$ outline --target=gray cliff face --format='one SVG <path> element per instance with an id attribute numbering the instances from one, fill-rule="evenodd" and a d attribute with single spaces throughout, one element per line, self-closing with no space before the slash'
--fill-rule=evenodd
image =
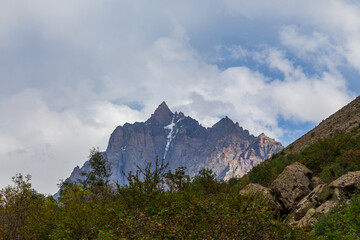
<path id="1" fill-rule="evenodd" d="M 210 128 L 205 128 L 196 121 L 190 117 L 186 117 L 183 113 L 172 113 L 164 101 L 155 111 L 146 122 L 130 124 L 127 123 L 123 126 L 118 126 L 111 135 L 107 149 L 105 153 L 112 168 L 112 174 L 110 181 L 121 184 L 125 184 L 126 180 L 122 172 L 136 171 L 137 166 L 142 167 L 148 162 L 154 162 L 156 157 L 165 159 L 169 164 L 169 169 L 174 169 L 178 167 L 185 166 L 189 175 L 194 176 L 200 170 L 204 168 L 210 168 L 216 173 L 219 179 L 229 180 L 232 177 L 245 175 L 254 166 L 260 163 L 275 153 L 283 149 L 282 144 L 262 134 L 257 137 L 250 135 L 248 131 L 242 128 L 227 117 L 224 118 Z M 79 175 L 79 171 L 89 171 L 89 165 L 87 161 L 81 169 L 75 168 L 69 180 L 76 180 L 75 177 Z"/>

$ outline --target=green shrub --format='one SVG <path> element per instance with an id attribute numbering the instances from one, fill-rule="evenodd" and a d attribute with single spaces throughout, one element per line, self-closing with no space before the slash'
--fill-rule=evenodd
<path id="1" fill-rule="evenodd" d="M 317 222 L 314 226 L 314 230 L 316 235 L 321 239 L 360 239 L 360 195 L 356 193 L 352 198 L 350 205 L 344 208 L 344 206 L 339 206 L 331 210 Z"/>
<path id="2" fill-rule="evenodd" d="M 130 180 L 128 186 L 116 186 L 116 190 L 111 186 L 98 186 L 96 191 L 77 185 L 70 185 L 65 187 L 60 198 L 56 201 L 51 197 L 45 197 L 34 192 L 29 182 L 19 178 L 15 187 L 5 189 L 1 193 L 10 192 L 5 199 L 17 199 L 26 191 L 26 201 L 19 205 L 3 201 L 0 207 L 0 239 L 148 239 L 298 239 L 311 238 L 308 234 L 301 229 L 291 227 L 272 214 L 272 210 L 264 199 L 257 196 L 242 196 L 237 192 L 238 186 L 245 183 L 243 179 L 236 180 L 235 185 L 217 181 L 214 173 L 207 169 L 200 171 L 199 175 L 187 182 L 182 188 L 180 183 L 170 191 L 165 191 L 163 184 L 166 176 L 166 165 L 157 163 L 153 169 L 148 165 L 137 173 L 128 175 Z M 25 220 L 19 223 L 15 221 L 19 210 L 23 210 L 20 218 Z M 176 181 L 183 178 L 181 173 Z"/>
<path id="3" fill-rule="evenodd" d="M 275 154 L 270 158 L 252 169 L 246 176 L 251 182 L 260 184 L 264 186 L 269 187 L 272 182 L 284 169 L 287 166 L 294 162 L 298 161 L 306 166 L 316 175 L 320 176 L 323 181 L 329 182 L 339 177 L 349 171 L 355 171 L 360 170 L 360 136 L 353 136 L 350 134 L 337 134 L 333 137 L 325 139 L 317 139 L 317 142 L 308 147 L 301 152 L 296 154 L 290 154 L 284 157 L 281 153 Z"/>
<path id="4" fill-rule="evenodd" d="M 250 182 L 257 183 L 263 186 L 268 187 L 272 182 L 285 168 L 287 166 L 294 162 L 298 159 L 298 156 L 292 154 L 285 157 L 279 154 L 274 155 L 274 156 L 253 168 L 247 175 L 247 176 L 250 181 Z"/>

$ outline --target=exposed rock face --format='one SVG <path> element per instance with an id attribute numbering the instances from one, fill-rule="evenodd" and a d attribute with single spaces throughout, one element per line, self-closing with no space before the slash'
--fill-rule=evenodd
<path id="1" fill-rule="evenodd" d="M 343 175 L 337 179 L 333 181 L 330 185 L 330 187 L 339 189 L 339 190 L 344 192 L 348 192 L 352 193 L 355 190 L 360 190 L 360 171 L 355 171 L 357 172 L 348 172 L 347 174 Z"/>
<path id="2" fill-rule="evenodd" d="M 333 207 L 337 204 L 333 199 L 339 197 L 341 192 L 346 196 L 348 196 L 356 190 L 360 190 L 360 171 L 355 172 L 349 172 L 343 175 L 334 181 L 329 185 L 325 184 L 321 184 L 314 189 L 310 194 L 301 200 L 292 214 L 293 218 L 289 221 L 296 224 L 299 226 L 312 225 L 317 221 Z M 350 199 L 343 199 L 345 204 L 346 205 L 350 203 Z"/>
<path id="3" fill-rule="evenodd" d="M 253 183 L 251 183 L 247 185 L 242 189 L 240 190 L 240 194 L 246 194 L 244 195 L 251 194 L 257 194 L 261 193 L 264 197 L 273 197 L 271 193 L 270 189 L 267 188 L 262 186 L 259 184 Z"/>
<path id="4" fill-rule="evenodd" d="M 336 202 L 331 200 L 327 201 L 315 209 L 313 208 L 309 209 L 304 217 L 299 221 L 297 225 L 301 227 L 303 226 L 310 225 L 314 224 L 316 222 L 331 209 L 331 208 L 336 206 Z"/>
<path id="5" fill-rule="evenodd" d="M 312 208 L 316 208 L 323 203 L 330 197 L 332 196 L 333 192 L 333 190 L 326 184 L 321 184 L 316 187 L 305 197 L 298 203 L 293 212 L 294 220 L 297 221 L 301 219 L 308 211 L 308 210 Z"/>
<path id="6" fill-rule="evenodd" d="M 285 208 L 289 211 L 293 210 L 294 208 L 300 200 L 312 191 L 313 187 L 312 180 L 311 182 L 312 173 L 310 170 L 300 163 L 296 162 L 286 167 L 284 171 L 275 179 L 271 185 L 271 189 L 277 197 L 283 204 Z"/>
<path id="7" fill-rule="evenodd" d="M 328 185 L 324 183 L 317 177 L 312 177 L 312 172 L 301 163 L 295 162 L 285 168 L 283 172 L 275 179 L 271 185 L 271 190 L 260 185 L 251 183 L 244 187 L 239 194 L 261 194 L 268 199 L 272 199 L 268 203 L 273 209 L 280 201 L 286 209 L 287 221 L 291 226 L 301 226 L 312 225 L 316 222 L 332 208 L 336 206 L 337 202 L 336 199 L 341 199 L 345 205 L 350 204 L 350 198 L 347 198 L 356 190 L 360 190 L 360 171 L 353 172 L 349 172 L 343 175 Z"/>
<path id="8" fill-rule="evenodd" d="M 265 198 L 267 199 L 268 203 L 275 211 L 274 213 L 276 213 L 283 210 L 282 206 L 272 194 L 270 189 L 262 186 L 259 184 L 249 183 L 251 184 L 246 185 L 239 193 L 239 194 L 246 195 L 255 195 L 260 194 Z"/>
<path id="9" fill-rule="evenodd" d="M 196 120 L 186 116 L 182 113 L 172 113 L 164 101 L 155 111 L 146 122 L 137 122 L 133 124 L 126 123 L 125 125 L 117 127 L 111 135 L 107 149 L 105 153 L 111 165 L 113 173 L 110 180 L 121 184 L 125 184 L 126 180 L 122 173 L 136 170 L 138 166 L 143 167 L 146 162 L 154 162 L 157 156 L 159 159 L 164 158 L 169 164 L 169 169 L 174 169 L 181 166 L 185 166 L 188 174 L 192 176 L 196 174 L 203 168 L 210 168 L 217 174 L 219 179 L 228 179 L 235 176 L 241 176 L 248 172 L 252 167 L 260 163 L 273 154 L 283 149 L 282 144 L 262 134 L 256 137 L 235 123 L 227 117 L 224 118 L 210 128 L 206 128 L 200 125 Z M 86 162 L 80 171 L 89 171 L 91 166 Z M 76 180 L 76 178 L 71 177 L 70 180 Z"/>

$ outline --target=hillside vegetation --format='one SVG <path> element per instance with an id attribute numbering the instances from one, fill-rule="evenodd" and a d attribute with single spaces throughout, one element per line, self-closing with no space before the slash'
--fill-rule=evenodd
<path id="1" fill-rule="evenodd" d="M 299 153 L 286 155 L 284 151 L 279 153 L 252 169 L 249 174 L 243 177 L 242 181 L 249 182 L 258 183 L 268 188 L 273 181 L 289 164 L 296 162 L 300 162 L 310 169 L 314 174 L 314 176 L 319 178 L 321 182 L 329 183 L 350 171 L 360 171 L 360 136 L 351 132 L 349 133 L 340 133 L 330 138 L 324 139 L 317 139 L 317 141 Z M 324 216 L 314 226 L 314 237 L 321 239 L 360 239 L 360 205 L 360 195 L 355 191 L 354 195 L 348 196 L 343 196 L 340 200 L 337 206 Z"/>
<path id="2" fill-rule="evenodd" d="M 234 179 L 228 183 L 218 182 L 215 175 L 211 170 L 205 169 L 192 179 L 185 175 L 185 168 L 180 168 L 173 172 L 165 170 L 167 165 L 158 161 L 156 166 L 146 165 L 145 169 L 140 169 L 134 173 L 129 173 L 127 177 L 129 184 L 125 186 L 109 186 L 106 181 L 99 181 L 106 172 L 105 168 L 98 168 L 86 176 L 86 181 L 79 185 L 68 183 L 63 185 L 60 198 L 56 201 L 53 197 L 40 194 L 31 188 L 30 176 L 17 175 L 13 178 L 14 184 L 0 191 L 0 233 L 1 239 L 138 239 L 292 239 L 302 239 L 311 237 L 303 229 L 293 228 L 284 222 L 269 205 L 267 200 L 256 195 L 252 196 L 240 195 L 239 190 L 243 184 L 237 183 L 239 179 Z"/>
<path id="3" fill-rule="evenodd" d="M 269 186 L 276 177 L 290 164 L 297 161 L 303 164 L 307 167 L 317 176 L 326 183 L 329 183 L 349 171 L 355 171 L 360 170 L 360 136 L 355 136 L 349 133 L 340 133 L 333 137 L 325 139 L 317 139 L 317 141 L 299 153 L 290 154 L 286 155 L 284 151 L 276 154 L 261 164 L 253 168 L 245 177 L 251 182 L 260 184 L 264 186 Z"/>
<path id="4" fill-rule="evenodd" d="M 210 169 L 204 169 L 193 179 L 185 174 L 185 168 L 178 168 L 175 172 L 167 171 L 167 165 L 160 161 L 154 166 L 147 164 L 145 168 L 126 175 L 129 184 L 122 186 L 109 185 L 105 178 L 108 174 L 105 162 L 95 150 L 90 157 L 94 165 L 94 170 L 87 174 L 82 184 L 63 183 L 60 197 L 57 201 L 51 196 L 46 196 L 38 193 L 31 187 L 30 176 L 17 175 L 13 180 L 15 185 L 4 188 L 0 192 L 0 235 L 2 239 L 117 239 L 121 238 L 160 239 L 318 239 L 341 239 L 343 235 L 348 237 L 342 239 L 356 239 L 360 224 L 357 217 L 360 212 L 360 197 L 354 197 L 350 205 L 339 207 L 323 217 L 315 226 L 315 232 L 309 232 L 309 228 L 299 228 L 288 225 L 269 203 L 269 199 L 256 195 L 239 195 L 239 190 L 250 182 L 259 183 L 264 186 L 268 186 L 286 166 L 295 161 L 303 163 L 325 182 L 330 182 L 347 171 L 360 169 L 360 137 L 349 134 L 339 134 L 331 138 L 321 139 L 300 153 L 287 155 L 279 153 L 255 168 L 245 177 L 238 179 L 234 178 L 226 182 L 218 182 L 215 174 Z"/>

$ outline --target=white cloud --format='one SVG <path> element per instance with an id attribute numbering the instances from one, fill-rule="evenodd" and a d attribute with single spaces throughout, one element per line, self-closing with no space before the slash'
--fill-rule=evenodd
<path id="1" fill-rule="evenodd" d="M 313 53 L 324 47 L 326 48 L 329 44 L 329 42 L 328 37 L 318 32 L 313 32 L 311 36 L 301 35 L 298 31 L 296 27 L 297 26 L 292 25 L 290 26 L 284 26 L 280 32 L 280 36 L 284 45 L 294 48 L 299 54 L 307 55 L 305 54 L 309 53 Z"/>
<path id="2" fill-rule="evenodd" d="M 280 0 L 264 1 L 265 0 L 245 1 L 241 1 L 227 0 L 228 11 L 235 15 L 239 14 L 255 20 L 275 23 L 280 22 L 286 25 L 296 25 L 300 26 L 304 29 L 312 29 L 310 35 L 300 35 L 295 31 L 294 27 L 286 27 L 282 31 L 282 39 L 284 43 L 294 47 L 301 47 L 303 52 L 310 52 L 319 48 L 330 47 L 334 50 L 340 52 L 353 67 L 360 71 L 360 60 L 357 56 L 360 48 L 360 42 L 358 41 L 360 34 L 360 4 L 356 1 L 328 0 L 323 0 L 313 1 L 309 0 L 301 1 L 289 1 L 285 2 Z"/>
<path id="3" fill-rule="evenodd" d="M 47 104 L 42 98 L 42 93 L 37 90 L 29 89 L 21 92 L 0 103 L 0 110 L 5 118 L 1 121 L 0 130 L 0 157 L 2 166 L 0 176 L 0 181 L 2 186 L 9 182 L 16 173 L 32 174 L 34 187 L 41 192 L 53 193 L 56 189 L 56 185 L 59 179 L 64 179 L 72 170 L 77 164 L 81 166 L 88 155 L 88 151 L 91 147 L 98 146 L 104 151 L 110 134 L 117 125 L 142 119 L 139 113 L 125 106 L 118 106 L 105 101 L 101 102 L 88 102 L 88 106 L 84 109 L 68 109 L 62 112 L 56 112 L 49 109 Z"/>
<path id="4" fill-rule="evenodd" d="M 221 82 L 228 82 L 224 88 L 224 92 L 219 94 L 218 98 L 231 103 L 234 107 L 233 116 L 244 126 L 249 129 L 254 133 L 266 132 L 267 134 L 281 138 L 285 130 L 278 125 L 278 117 L 281 116 L 286 119 L 296 122 L 318 122 L 337 110 L 351 100 L 346 88 L 346 83 L 341 77 L 332 75 L 326 72 L 319 76 L 313 76 L 309 78 L 298 68 L 293 68 L 290 64 L 286 64 L 287 68 L 280 67 L 279 70 L 283 72 L 286 77 L 286 81 L 277 80 L 273 81 L 268 81 L 266 77 L 245 67 L 239 67 L 228 69 L 222 74 Z M 279 62 L 287 62 L 281 58 Z"/>
<path id="5" fill-rule="evenodd" d="M 325 73 L 321 76 L 312 78 L 305 78 L 295 79 L 287 82 L 275 81 L 271 86 L 273 104 L 280 107 L 280 111 L 279 111 L 284 118 L 302 122 L 310 121 L 319 122 L 331 113 L 333 113 L 352 99 L 347 93 L 345 84 L 343 80 L 327 73 Z"/>
<path id="6" fill-rule="evenodd" d="M 323 33 L 316 32 L 312 32 L 311 35 L 301 34 L 298 28 L 293 25 L 288 26 L 284 26 L 280 32 L 280 37 L 283 45 L 296 55 L 300 59 L 306 62 L 312 63 L 314 68 L 318 70 L 318 71 L 322 71 L 323 69 L 334 72 L 338 72 L 338 67 L 346 65 L 346 59 L 344 47 L 343 45 L 338 45 L 334 42 L 331 42 L 328 35 L 324 35 Z"/>
<path id="7" fill-rule="evenodd" d="M 265 0 L 256 0 L 252 1 L 240 0 L 225 0 L 229 11 L 234 14 L 240 14 L 253 19 L 261 19 L 267 21 L 289 21 L 296 22 L 299 24 L 310 24 L 334 31 L 349 32 L 357 31 L 360 23 L 360 16 L 358 15 L 359 3 L 353 1 L 331 0 L 320 0 L 316 1 L 306 0 L 298 0 L 285 2 L 281 0 L 273 0 L 269 1 Z"/>
<path id="8" fill-rule="evenodd" d="M 360 41 L 359 39 L 360 35 L 360 31 L 359 33 L 351 37 L 353 38 L 349 39 L 345 47 L 345 56 L 350 64 L 354 66 L 359 72 L 360 70 Z"/>
<path id="9" fill-rule="evenodd" d="M 226 47 L 225 45 L 225 49 L 230 52 L 230 57 L 236 59 L 242 59 L 248 57 L 250 53 L 249 52 L 249 51 L 243 48 L 243 47 L 239 45 L 234 45 L 236 46 Z"/>

